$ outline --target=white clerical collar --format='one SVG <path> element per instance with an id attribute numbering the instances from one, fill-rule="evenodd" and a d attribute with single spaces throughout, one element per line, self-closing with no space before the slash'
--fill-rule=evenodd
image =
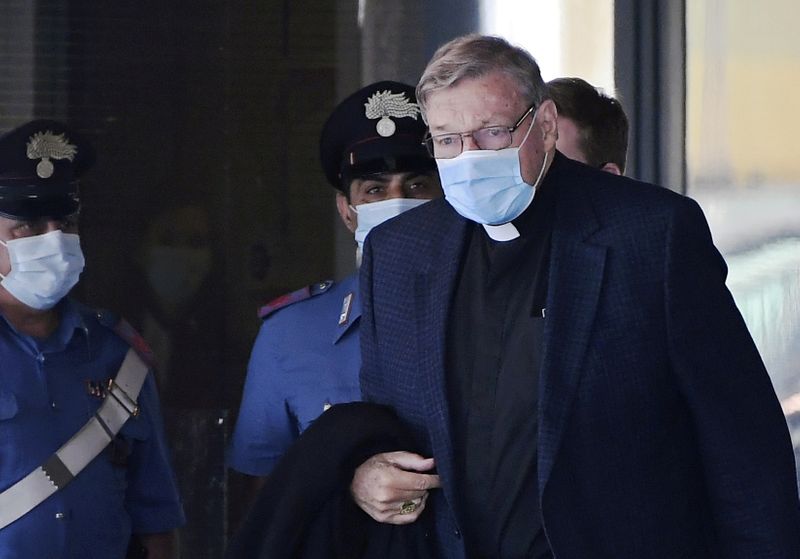
<path id="1" fill-rule="evenodd" d="M 493 240 L 503 242 L 513 240 L 520 237 L 520 233 L 514 224 L 510 222 L 499 225 L 491 225 L 483 224 L 483 227 L 489 237 Z"/>

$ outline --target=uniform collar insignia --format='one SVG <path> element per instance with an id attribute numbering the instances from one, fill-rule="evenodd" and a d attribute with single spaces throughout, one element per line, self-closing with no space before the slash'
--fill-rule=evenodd
<path id="1" fill-rule="evenodd" d="M 340 312 L 338 323 L 339 326 L 346 325 L 349 321 L 351 306 L 353 300 L 354 294 L 353 292 L 349 292 L 343 299 L 342 308 Z"/>
<path id="2" fill-rule="evenodd" d="M 65 159 L 72 161 L 77 153 L 77 147 L 70 143 L 64 134 L 55 134 L 51 131 L 38 132 L 31 136 L 26 146 L 27 150 L 27 157 L 30 159 L 40 159 L 36 169 L 37 175 L 41 178 L 45 179 L 51 177 L 54 171 L 54 167 L 50 159 L 60 160 Z"/>
<path id="3" fill-rule="evenodd" d="M 365 104 L 365 114 L 368 119 L 379 119 L 376 125 L 376 130 L 381 137 L 390 137 L 396 132 L 396 123 L 389 117 L 396 118 L 410 117 L 416 120 L 420 112 L 419 106 L 415 103 L 409 101 L 406 97 L 406 93 L 393 93 L 389 90 L 376 92 L 368 98 Z"/>

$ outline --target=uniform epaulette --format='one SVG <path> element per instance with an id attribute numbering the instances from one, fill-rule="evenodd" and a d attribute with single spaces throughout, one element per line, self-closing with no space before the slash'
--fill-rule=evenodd
<path id="1" fill-rule="evenodd" d="M 152 350 L 144 339 L 127 321 L 111 311 L 103 310 L 96 311 L 96 317 L 101 324 L 112 330 L 130 346 L 147 365 L 151 368 L 155 368 L 155 359 Z"/>
<path id="2" fill-rule="evenodd" d="M 326 281 L 313 284 L 276 298 L 259 308 L 258 313 L 259 318 L 264 319 L 276 311 L 296 303 L 326 292 L 334 283 L 331 279 Z"/>

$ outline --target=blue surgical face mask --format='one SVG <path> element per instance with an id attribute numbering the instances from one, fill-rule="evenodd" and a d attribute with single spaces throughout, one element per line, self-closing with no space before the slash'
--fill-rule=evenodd
<path id="1" fill-rule="evenodd" d="M 10 262 L 10 272 L 4 276 L 0 273 L 0 284 L 15 298 L 31 308 L 42 310 L 50 309 L 64 297 L 77 283 L 85 263 L 78 235 L 55 230 L 45 234 L 0 242 L 7 249 Z"/>
<path id="2" fill-rule="evenodd" d="M 496 150 L 469 150 L 452 159 L 437 159 L 436 161 L 446 200 L 462 216 L 478 223 L 492 225 L 508 223 L 522 214 L 532 201 L 537 187 L 544 173 L 547 161 L 546 152 L 539 175 L 533 185 L 526 183 L 522 177 L 519 156 L 520 149 L 527 139 L 537 115 L 534 111 L 527 133 L 520 146 Z"/>
<path id="3" fill-rule="evenodd" d="M 362 204 L 352 207 L 353 211 L 357 214 L 357 227 L 355 233 L 355 239 L 359 247 L 362 248 L 368 233 L 375 227 L 392 218 L 429 201 L 428 199 L 404 198 L 393 198 L 364 204 Z"/>
<path id="4" fill-rule="evenodd" d="M 355 239 L 358 245 L 357 254 L 357 260 L 360 265 L 360 257 L 366 237 L 371 230 L 378 225 L 411 209 L 430 201 L 429 199 L 406 198 L 393 198 L 385 200 L 362 204 L 350 208 L 357 214 L 357 227 L 355 233 Z"/>

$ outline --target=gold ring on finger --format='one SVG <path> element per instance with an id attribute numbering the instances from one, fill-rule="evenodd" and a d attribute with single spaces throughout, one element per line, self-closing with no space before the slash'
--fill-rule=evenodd
<path id="1" fill-rule="evenodd" d="M 400 510 L 400 514 L 410 514 L 415 512 L 418 508 L 419 504 L 413 500 L 409 500 L 404 502 L 401 506 Z"/>

